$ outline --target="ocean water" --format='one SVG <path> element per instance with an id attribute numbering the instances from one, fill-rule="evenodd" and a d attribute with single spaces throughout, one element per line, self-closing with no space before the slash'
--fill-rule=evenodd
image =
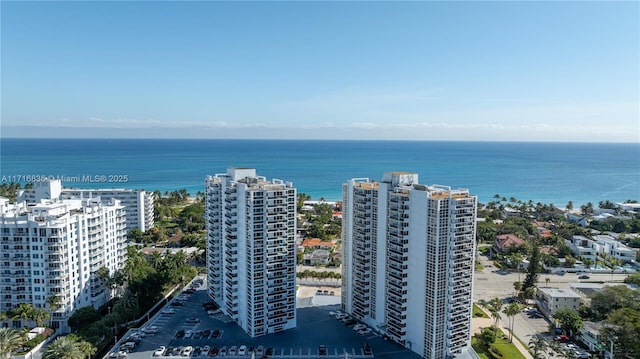
<path id="1" fill-rule="evenodd" d="M 640 144 L 576 143 L 446 142 L 392 141 L 270 140 L 63 139 L 0 139 L 0 179 L 4 182 L 19 178 L 23 183 L 28 176 L 61 178 L 65 186 L 96 188 L 139 188 L 164 192 L 184 188 L 193 194 L 204 189 L 205 175 L 225 172 L 227 167 L 255 167 L 259 175 L 292 181 L 299 191 L 311 195 L 313 199 L 337 200 L 341 198 L 341 184 L 350 178 L 363 177 L 379 180 L 385 171 L 407 171 L 419 173 L 421 183 L 446 185 L 456 188 L 467 188 L 483 202 L 490 201 L 495 194 L 527 201 L 550 203 L 563 206 L 570 200 L 576 205 L 604 200 L 621 201 L 632 199 L 640 200 Z"/>

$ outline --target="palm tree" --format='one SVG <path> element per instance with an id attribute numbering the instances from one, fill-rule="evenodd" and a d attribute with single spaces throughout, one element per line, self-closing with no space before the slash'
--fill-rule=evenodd
<path id="1" fill-rule="evenodd" d="M 50 316 L 49 312 L 46 309 L 42 308 L 35 308 L 33 312 L 33 319 L 35 320 L 36 324 L 38 327 L 42 327 L 44 322 L 48 320 L 49 320 Z"/>
<path id="2" fill-rule="evenodd" d="M 73 334 L 71 334 L 67 337 L 71 340 L 75 341 L 76 344 L 78 348 L 83 355 L 83 357 L 90 358 L 97 352 L 97 348 L 94 346 L 89 342 L 80 338 Z"/>
<path id="3" fill-rule="evenodd" d="M 80 349 L 77 342 L 73 338 L 63 337 L 59 337 L 52 341 L 48 346 L 41 359 L 84 359 L 84 355 Z"/>
<path id="4" fill-rule="evenodd" d="M 509 341 L 512 342 L 513 334 L 514 319 L 515 315 L 519 313 L 520 309 L 520 307 L 517 303 L 513 302 L 508 305 L 507 306 L 504 311 L 504 312 L 507 316 L 510 322 L 509 325 L 510 332 L 509 335 Z"/>
<path id="5" fill-rule="evenodd" d="M 0 358 L 10 358 L 12 351 L 16 349 L 22 345 L 23 341 L 22 335 L 16 330 L 12 328 L 0 328 Z"/>
<path id="6" fill-rule="evenodd" d="M 496 297 L 491 300 L 488 304 L 491 315 L 494 319 L 495 322 L 494 327 L 495 325 L 494 334 L 494 341 L 497 336 L 498 330 L 498 325 L 499 321 L 501 318 L 500 312 L 502 308 L 503 304 L 502 300 L 501 299 Z"/>
<path id="7" fill-rule="evenodd" d="M 49 308 L 50 312 L 50 318 L 51 322 L 50 323 L 50 327 L 53 327 L 53 312 L 57 311 L 60 308 L 61 304 L 61 298 L 55 295 L 50 295 L 46 300 L 46 302 Z"/>
<path id="8" fill-rule="evenodd" d="M 535 359 L 543 359 L 542 355 L 545 351 L 548 345 L 547 341 L 543 338 L 542 337 L 534 336 L 530 340 L 528 345 L 531 353 L 534 358 Z"/>
<path id="9" fill-rule="evenodd" d="M 26 322 L 27 321 L 33 319 L 34 315 L 34 311 L 35 309 L 32 304 L 28 303 L 20 303 L 19 306 L 11 311 L 13 315 L 12 315 L 11 319 L 16 320 L 20 319 L 21 320 Z"/>
<path id="10" fill-rule="evenodd" d="M 562 349 L 562 348 L 559 343 L 555 342 L 556 341 L 552 341 L 548 343 L 548 352 L 547 352 L 550 358 L 551 358 L 557 354 L 561 355 Z"/>

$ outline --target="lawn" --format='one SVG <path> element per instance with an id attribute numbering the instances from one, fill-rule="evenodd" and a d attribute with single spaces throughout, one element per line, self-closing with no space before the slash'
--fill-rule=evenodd
<path id="1" fill-rule="evenodd" d="M 473 317 L 476 317 L 489 318 L 489 317 L 479 306 L 474 303 L 473 306 Z"/>
<path id="2" fill-rule="evenodd" d="M 501 337 L 508 338 L 500 330 L 498 336 L 498 337 L 493 345 L 499 352 L 502 355 L 501 358 L 508 359 L 526 359 L 520 352 L 514 344 L 509 342 L 508 339 L 502 339 Z M 481 349 L 479 345 L 479 340 L 474 336 L 472 339 L 472 346 L 481 359 L 492 359 L 495 357 L 487 351 Z"/>

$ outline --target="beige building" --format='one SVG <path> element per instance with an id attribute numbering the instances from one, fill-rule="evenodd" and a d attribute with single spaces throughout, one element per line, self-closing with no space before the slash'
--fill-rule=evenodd
<path id="1" fill-rule="evenodd" d="M 580 295 L 570 289 L 548 288 L 538 288 L 537 297 L 540 309 L 545 316 L 550 317 L 560 309 L 569 308 L 576 310 L 579 306 L 581 299 Z"/>

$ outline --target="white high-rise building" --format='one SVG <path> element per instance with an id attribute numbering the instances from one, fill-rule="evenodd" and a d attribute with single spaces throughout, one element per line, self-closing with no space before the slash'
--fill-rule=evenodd
<path id="1" fill-rule="evenodd" d="M 253 337 L 282 331 L 296 326 L 295 272 L 296 268 L 295 238 L 296 228 L 296 191 L 292 183 L 274 179 L 269 182 L 265 177 L 257 176 L 254 168 L 229 168 L 226 173 L 207 177 L 205 182 L 206 194 L 207 261 L 209 294 L 226 315 L 230 316 L 240 327 Z"/>
<path id="2" fill-rule="evenodd" d="M 349 180 L 343 187 L 343 276 L 342 305 L 344 310 L 360 320 L 385 333 L 397 342 L 426 358 L 435 359 L 453 358 L 470 350 L 475 242 L 477 198 L 464 189 L 453 190 L 449 187 L 419 184 L 417 174 L 402 172 L 384 173 L 382 181 L 378 182 L 363 178 Z"/>
<path id="3" fill-rule="evenodd" d="M 124 189 L 90 189 L 62 188 L 60 180 L 48 180 L 36 184 L 33 188 L 20 191 L 18 198 L 18 202 L 25 201 L 28 203 L 37 203 L 44 199 L 58 198 L 65 199 L 77 199 L 100 198 L 104 200 L 116 199 L 125 207 L 126 213 L 126 222 L 127 232 L 134 228 L 137 228 L 144 232 L 153 227 L 154 223 L 154 205 L 153 194 L 144 190 Z"/>
<path id="4" fill-rule="evenodd" d="M 97 309 L 111 299 L 111 293 L 96 272 L 104 266 L 112 273 L 124 266 L 126 238 L 124 207 L 116 200 L 85 199 L 64 200 L 54 197 L 35 204 L 11 203 L 5 198 L 0 198 L 0 279 L 0 311 L 7 311 L 23 303 L 29 303 L 38 308 L 48 308 L 47 299 L 55 295 L 59 300 L 59 308 L 52 313 L 52 325 L 64 333 L 70 331 L 66 321 L 77 308 L 91 305 Z M 9 320 L 10 326 L 20 326 L 22 322 Z"/>

